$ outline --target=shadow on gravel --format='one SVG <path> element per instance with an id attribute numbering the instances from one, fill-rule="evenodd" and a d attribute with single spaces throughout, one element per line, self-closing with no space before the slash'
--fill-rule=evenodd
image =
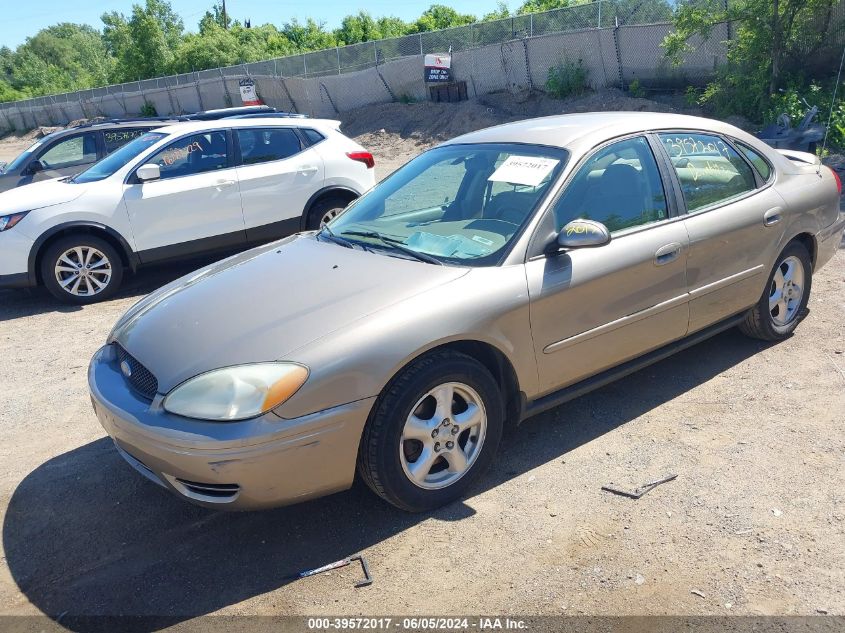
<path id="1" fill-rule="evenodd" d="M 457 523 L 475 512 L 461 501 L 429 514 L 409 515 L 387 506 L 358 483 L 349 491 L 291 507 L 252 513 L 222 513 L 191 506 L 142 478 L 121 460 L 108 439 L 101 439 L 48 461 L 25 478 L 12 495 L 3 527 L 3 543 L 8 566 L 22 593 L 43 612 L 72 630 L 91 630 L 99 620 L 86 620 L 87 616 L 154 615 L 160 619 L 123 622 L 120 629 L 153 630 L 211 612 L 287 585 L 289 575 L 363 551 L 427 519 Z M 484 491 L 590 442 L 717 375 L 767 347 L 731 330 L 662 362 L 527 422 L 516 432 L 491 471 L 484 476 L 474 492 Z M 375 563 L 373 590 L 378 591 L 379 571 Z"/>
<path id="2" fill-rule="evenodd" d="M 201 258 L 158 264 L 145 267 L 133 274 L 127 271 L 124 277 L 123 286 L 112 300 L 133 297 L 140 298 L 162 286 L 201 267 L 224 258 L 231 253 L 225 253 Z M 14 290 L 0 290 L 0 322 L 47 313 L 66 313 L 80 311 L 83 307 L 64 304 L 55 299 L 42 287 Z"/>

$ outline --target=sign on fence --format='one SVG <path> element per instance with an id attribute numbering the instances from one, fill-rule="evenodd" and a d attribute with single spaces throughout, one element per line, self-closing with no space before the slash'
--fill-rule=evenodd
<path id="1" fill-rule="evenodd" d="M 261 101 L 257 95 L 254 81 L 250 78 L 247 78 L 239 80 L 239 84 L 242 101 L 244 106 L 261 105 Z"/>
<path id="2" fill-rule="evenodd" d="M 451 66 L 451 54 L 426 54 L 424 60 L 425 71 L 424 75 L 426 83 L 433 83 L 448 82 L 452 81 Z"/>

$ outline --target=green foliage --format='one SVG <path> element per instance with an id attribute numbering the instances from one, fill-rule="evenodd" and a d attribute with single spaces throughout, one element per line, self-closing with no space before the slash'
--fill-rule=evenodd
<path id="1" fill-rule="evenodd" d="M 549 68 L 547 77 L 546 88 L 546 92 L 552 96 L 559 99 L 583 94 L 587 90 L 588 86 L 587 82 L 588 72 L 584 67 L 582 60 L 579 59 L 577 63 L 570 62 L 563 60 L 556 65 Z"/>
<path id="2" fill-rule="evenodd" d="M 684 95 L 686 104 L 690 107 L 694 107 L 700 104 L 701 94 L 701 90 L 691 85 L 686 88 Z"/>
<path id="3" fill-rule="evenodd" d="M 635 79 L 628 85 L 628 90 L 631 95 L 636 98 L 645 98 L 647 94 L 646 90 L 641 84 L 640 79 Z"/>
<path id="4" fill-rule="evenodd" d="M 503 0 L 499 0 L 499 1 L 495 10 L 486 14 L 482 17 L 482 21 L 490 21 L 504 19 L 510 17 L 510 11 L 507 3 Z"/>
<path id="5" fill-rule="evenodd" d="M 448 6 L 439 4 L 434 4 L 424 11 L 422 15 L 411 25 L 410 32 L 414 33 L 438 30 L 470 24 L 477 21 L 476 16 L 469 14 L 461 14 L 454 9 Z"/>
<path id="6" fill-rule="evenodd" d="M 157 117 L 158 115 L 155 105 L 148 101 L 145 101 L 142 106 L 139 114 L 143 117 Z"/>
<path id="7" fill-rule="evenodd" d="M 677 64 L 692 47 L 689 40 L 697 35 L 705 40 L 712 38 L 715 26 L 729 20 L 734 32 L 731 40 L 727 42 L 727 60 L 716 70 L 716 78 L 705 89 L 700 98 L 701 105 L 707 105 L 718 115 L 741 114 L 758 123 L 776 100 L 777 90 L 785 85 L 806 86 L 814 73 L 824 75 L 831 72 L 833 64 L 824 67 L 817 64 L 825 44 L 834 40 L 834 30 L 837 26 L 831 16 L 833 7 L 839 0 L 733 0 L 726 6 L 723 2 L 679 4 L 673 15 L 675 30 L 665 38 L 663 44 L 667 57 Z"/>

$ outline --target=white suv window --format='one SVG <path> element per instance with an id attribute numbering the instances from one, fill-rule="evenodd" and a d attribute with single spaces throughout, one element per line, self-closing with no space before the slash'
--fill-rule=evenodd
<path id="1" fill-rule="evenodd" d="M 259 129 L 240 129 L 236 130 L 240 148 L 243 164 L 248 165 L 274 161 L 285 159 L 302 151 L 302 147 L 298 136 L 294 130 L 289 128 L 261 128 Z"/>
<path id="2" fill-rule="evenodd" d="M 225 131 L 214 131 L 189 136 L 175 141 L 163 149 L 147 162 L 156 164 L 160 167 L 161 179 L 171 178 L 202 173 L 226 168 L 229 164 L 227 140 Z"/>

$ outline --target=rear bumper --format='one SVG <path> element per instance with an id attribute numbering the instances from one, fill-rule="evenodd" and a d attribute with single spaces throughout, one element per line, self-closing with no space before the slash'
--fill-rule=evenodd
<path id="1" fill-rule="evenodd" d="M 816 236 L 817 250 L 815 270 L 819 269 L 832 259 L 842 242 L 843 234 L 845 231 L 845 210 L 841 210 L 836 221 L 828 227 L 819 232 Z"/>
<path id="2" fill-rule="evenodd" d="M 88 376 L 91 395 L 97 417 L 125 460 L 144 476 L 188 501 L 217 509 L 245 510 L 285 505 L 347 489 L 353 481 L 360 437 L 374 398 L 369 398 L 291 420 L 282 419 L 273 413 L 251 420 L 229 423 L 202 422 L 172 415 L 162 409 L 159 395 L 151 404 L 131 392 L 117 366 L 112 347 L 107 345 L 96 353 L 90 364 Z"/>

